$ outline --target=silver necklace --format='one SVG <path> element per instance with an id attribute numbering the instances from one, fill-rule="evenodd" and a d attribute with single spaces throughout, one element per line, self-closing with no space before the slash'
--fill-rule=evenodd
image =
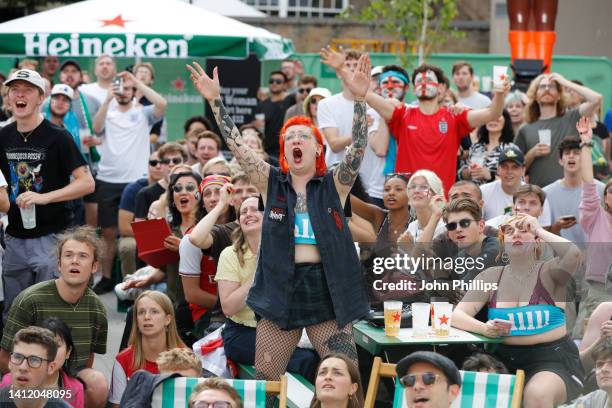
<path id="1" fill-rule="evenodd" d="M 26 144 L 28 141 L 28 139 L 36 129 L 36 128 L 30 131 L 25 134 L 18 130 L 16 131 L 20 134 Z"/>

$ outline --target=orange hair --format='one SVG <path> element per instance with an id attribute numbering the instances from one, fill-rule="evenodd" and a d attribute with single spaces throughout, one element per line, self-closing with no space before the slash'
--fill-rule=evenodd
<path id="1" fill-rule="evenodd" d="M 280 131 L 279 142 L 280 147 L 279 162 L 282 173 L 288 173 L 289 171 L 288 163 L 284 153 L 284 144 L 285 134 L 288 128 L 298 125 L 302 125 L 310 128 L 312 131 L 316 139 L 318 144 L 324 147 L 323 138 L 318 129 L 308 117 L 304 116 L 296 116 L 287 120 Z M 322 153 L 317 156 L 315 166 L 315 176 L 323 176 L 327 170 L 324 154 Z"/>

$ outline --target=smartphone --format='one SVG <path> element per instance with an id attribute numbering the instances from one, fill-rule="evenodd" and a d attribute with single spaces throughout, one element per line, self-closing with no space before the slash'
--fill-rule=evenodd
<path id="1" fill-rule="evenodd" d="M 113 78 L 112 85 L 115 94 L 122 94 L 123 92 L 123 78 L 120 76 L 116 76 Z"/>
<path id="2" fill-rule="evenodd" d="M 559 217 L 564 221 L 576 221 L 576 217 L 573 215 L 566 215 Z"/>

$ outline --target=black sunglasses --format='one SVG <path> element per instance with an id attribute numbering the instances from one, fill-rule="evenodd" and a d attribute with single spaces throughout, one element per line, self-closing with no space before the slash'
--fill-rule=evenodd
<path id="1" fill-rule="evenodd" d="M 175 157 L 171 159 L 162 159 L 161 162 L 163 164 L 168 164 L 171 162 L 176 165 L 179 164 L 183 163 L 183 159 L 179 157 Z"/>
<path id="2" fill-rule="evenodd" d="M 427 386 L 434 384 L 439 376 L 431 372 L 424 372 L 426 373 L 411 375 L 406 375 L 400 378 L 400 383 L 405 387 L 413 387 L 415 384 L 418 377 L 420 377 L 424 385 Z"/>
<path id="3" fill-rule="evenodd" d="M 181 193 L 184 189 L 188 192 L 192 192 L 196 190 L 197 186 L 195 184 L 191 183 L 187 183 L 184 187 L 182 184 L 174 184 L 172 188 L 173 192 L 177 193 Z"/>
<path id="4" fill-rule="evenodd" d="M 458 225 L 462 228 L 466 228 L 469 227 L 472 222 L 476 222 L 476 220 L 465 218 L 467 219 L 462 219 L 457 222 L 451 222 L 446 224 L 446 227 L 447 231 L 453 231 L 457 229 Z"/>
<path id="5" fill-rule="evenodd" d="M 298 92 L 302 94 L 304 93 L 308 94 L 313 89 L 311 88 L 300 88 L 299 87 Z"/>
<path id="6" fill-rule="evenodd" d="M 149 165 L 153 167 L 157 166 L 159 164 L 163 164 L 163 161 L 161 160 L 153 159 L 148 161 Z"/>
<path id="7" fill-rule="evenodd" d="M 269 80 L 269 84 L 282 84 L 286 81 L 278 79 L 270 78 Z"/>

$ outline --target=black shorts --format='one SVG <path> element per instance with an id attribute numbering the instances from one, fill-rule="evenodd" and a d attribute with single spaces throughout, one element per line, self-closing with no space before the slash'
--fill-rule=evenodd
<path id="1" fill-rule="evenodd" d="M 118 213 L 119 205 L 122 193 L 127 184 L 121 183 L 109 183 L 96 179 L 96 190 L 95 192 L 98 204 L 98 226 L 102 228 L 116 227 L 118 224 Z"/>
<path id="2" fill-rule="evenodd" d="M 510 373 L 515 373 L 517 369 L 525 370 L 525 378 L 526 384 L 536 373 L 544 371 L 552 372 L 560 376 L 566 385 L 567 402 L 573 400 L 581 393 L 584 379 L 584 372 L 580 361 L 578 348 L 568 335 L 558 340 L 547 343 L 525 346 L 497 345 L 494 355 L 505 364 Z"/>

